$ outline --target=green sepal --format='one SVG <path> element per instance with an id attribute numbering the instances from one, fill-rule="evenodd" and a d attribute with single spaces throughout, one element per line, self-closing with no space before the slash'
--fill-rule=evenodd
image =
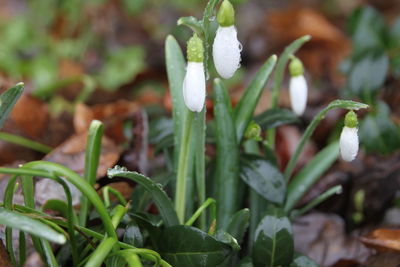
<path id="1" fill-rule="evenodd" d="M 290 74 L 292 77 L 299 76 L 304 74 L 304 68 L 302 63 L 298 58 L 294 57 L 293 57 L 289 65 L 289 68 Z"/>

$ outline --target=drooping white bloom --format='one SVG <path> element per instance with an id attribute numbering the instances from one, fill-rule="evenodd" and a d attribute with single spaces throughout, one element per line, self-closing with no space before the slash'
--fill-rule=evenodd
<path id="1" fill-rule="evenodd" d="M 303 114 L 305 110 L 307 101 L 307 97 L 308 93 L 307 83 L 303 75 L 299 75 L 295 76 L 292 76 L 290 80 L 289 91 L 290 89 L 290 96 L 291 106 L 294 113 L 299 116 Z"/>
<path id="2" fill-rule="evenodd" d="M 205 82 L 204 67 L 202 62 L 192 62 L 188 61 L 186 73 L 183 83 L 183 96 L 185 104 L 187 108 L 194 112 L 201 112 L 203 108 L 205 100 L 206 91 Z"/>
<path id="3" fill-rule="evenodd" d="M 219 26 L 218 30 L 217 30 L 213 45 L 213 58 L 216 69 L 220 76 L 226 79 L 231 78 L 236 71 L 240 66 L 240 62 L 241 58 L 240 54 L 241 50 L 241 45 L 237 38 L 237 32 L 235 26 L 232 25 L 227 27 Z"/>
<path id="4" fill-rule="evenodd" d="M 349 162 L 355 159 L 356 156 L 358 152 L 359 147 L 359 143 L 357 131 L 358 131 L 357 127 L 350 127 L 344 126 L 341 133 L 340 138 L 340 151 L 342 159 Z"/>

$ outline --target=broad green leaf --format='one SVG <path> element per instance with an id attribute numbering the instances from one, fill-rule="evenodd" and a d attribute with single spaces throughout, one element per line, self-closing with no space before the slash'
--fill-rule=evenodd
<path id="1" fill-rule="evenodd" d="M 356 52 L 361 52 L 372 48 L 383 47 L 384 43 L 385 25 L 383 17 L 373 8 L 369 6 L 362 6 L 355 10 L 351 16 L 349 20 L 350 32 L 352 36 L 352 41 Z"/>
<path id="2" fill-rule="evenodd" d="M 362 98 L 366 94 L 368 95 L 372 92 L 374 92 L 380 88 L 383 84 L 385 80 L 388 73 L 389 67 L 389 59 L 386 53 L 382 52 L 372 53 L 363 54 L 362 58 L 354 63 L 348 77 L 347 85 L 354 94 Z"/>
<path id="3" fill-rule="evenodd" d="M 242 243 L 245 233 L 249 225 L 250 213 L 249 209 L 245 208 L 245 209 L 240 210 L 233 215 L 229 223 L 227 228 L 227 232 L 231 234 L 237 241 L 239 244 Z"/>
<path id="4" fill-rule="evenodd" d="M 183 54 L 179 45 L 176 40 L 173 36 L 169 35 L 166 39 L 165 44 L 166 66 L 173 108 L 172 114 L 174 127 L 173 129 L 174 137 L 174 159 L 175 165 L 177 164 L 182 132 L 183 130 L 183 123 L 187 110 L 184 103 L 182 91 L 183 81 L 185 76 L 186 70 L 186 63 Z"/>
<path id="5" fill-rule="evenodd" d="M 138 46 L 132 46 L 130 47 L 124 47 L 110 53 L 106 62 L 104 66 L 101 70 L 98 76 L 98 82 L 101 87 L 107 90 L 112 91 L 116 90 L 121 86 L 133 80 L 139 72 L 140 73 L 144 68 L 145 66 L 145 51 L 142 47 Z"/>
<path id="6" fill-rule="evenodd" d="M 237 240 L 229 233 L 225 231 L 220 229 L 215 233 L 215 238 L 219 241 L 230 246 L 233 250 L 234 251 L 239 251 L 240 249 L 240 245 L 239 245 Z"/>
<path id="7" fill-rule="evenodd" d="M 144 242 L 142 233 L 141 232 L 139 227 L 135 221 L 132 221 L 126 226 L 123 238 L 123 242 L 127 243 L 136 247 L 143 247 Z"/>
<path id="8" fill-rule="evenodd" d="M 18 84 L 4 92 L 4 93 L 0 95 L 0 128 L 2 127 L 6 119 L 17 101 L 21 95 L 24 89 L 24 84 L 22 83 L 18 83 Z"/>
<path id="9" fill-rule="evenodd" d="M 285 196 L 286 188 L 286 184 L 283 176 L 281 172 L 274 165 L 267 161 L 263 158 L 259 156 L 253 155 L 247 155 L 241 158 L 241 166 L 240 175 L 241 179 L 261 196 L 265 199 L 271 202 L 278 204 L 282 204 L 284 200 Z"/>
<path id="10" fill-rule="evenodd" d="M 167 226 L 171 226 L 179 224 L 177 216 L 172 203 L 165 192 L 162 189 L 159 184 L 156 183 L 149 178 L 136 172 L 132 172 L 128 171 L 124 168 L 123 168 L 117 166 L 112 169 L 108 170 L 107 174 L 110 178 L 117 177 L 124 177 L 134 181 L 138 183 L 146 189 L 151 194 L 158 209 L 160 213 L 163 218 L 164 222 Z"/>
<path id="11" fill-rule="evenodd" d="M 245 130 L 246 130 L 247 126 L 251 120 L 255 109 L 261 96 L 263 90 L 270 76 L 275 65 L 277 58 L 275 54 L 269 58 L 259 70 L 251 82 L 247 87 L 244 93 L 239 102 L 235 108 L 234 112 L 234 116 L 237 142 L 240 143 Z"/>
<path id="12" fill-rule="evenodd" d="M 311 259 L 308 257 L 304 255 L 299 253 L 295 253 L 293 261 L 290 267 L 319 267 L 319 265 Z"/>
<path id="13" fill-rule="evenodd" d="M 256 229 L 255 240 L 253 248 L 252 256 L 254 267 L 277 266 L 287 267 L 291 264 L 293 257 L 294 242 L 291 225 L 289 219 L 285 216 L 283 211 L 275 208 L 272 208 L 267 211 L 267 215 L 263 218 Z"/>
<path id="14" fill-rule="evenodd" d="M 187 226 L 179 225 L 180 226 L 167 227 L 162 233 L 159 239 L 158 245 L 159 247 L 159 251 L 163 259 L 164 259 L 174 267 L 205 267 L 218 266 L 226 257 L 231 251 L 228 245 L 221 242 L 204 232 L 196 228 Z"/>
<path id="15" fill-rule="evenodd" d="M 258 115 L 254 118 L 255 122 L 261 126 L 262 130 L 266 130 L 271 128 L 275 128 L 281 125 L 299 122 L 299 120 L 297 116 L 292 112 L 290 110 L 284 109 L 274 108 L 276 109 L 270 109 Z"/>
<path id="16" fill-rule="evenodd" d="M 376 151 L 382 154 L 387 154 L 392 152 L 400 147 L 400 130 L 398 126 L 390 119 L 390 110 L 388 106 L 383 102 L 378 102 L 376 109 L 376 113 L 372 113 L 367 115 L 361 122 L 359 132 L 361 145 L 362 144 L 368 152 L 372 152 Z"/>
<path id="17" fill-rule="evenodd" d="M 66 240 L 65 236 L 57 232 L 45 224 L 37 220 L 31 218 L 25 215 L 0 207 L 0 225 L 4 225 L 8 227 L 22 231 L 58 244 L 65 244 Z"/>
<path id="18" fill-rule="evenodd" d="M 326 147 L 322 150 L 309 162 L 301 170 L 293 179 L 288 186 L 287 193 L 287 197 L 284 210 L 288 212 L 294 208 L 297 203 L 302 197 L 311 187 L 332 165 L 337 159 L 339 152 L 339 142 L 337 141 Z"/>
<path id="19" fill-rule="evenodd" d="M 230 100 L 226 90 L 223 86 L 220 79 L 214 79 L 214 113 L 216 125 L 217 148 L 215 177 L 216 185 L 217 217 L 218 225 L 224 229 L 226 228 L 230 218 L 238 208 L 237 196 L 239 179 L 238 175 L 239 169 L 239 154 L 234 123 L 232 116 Z"/>

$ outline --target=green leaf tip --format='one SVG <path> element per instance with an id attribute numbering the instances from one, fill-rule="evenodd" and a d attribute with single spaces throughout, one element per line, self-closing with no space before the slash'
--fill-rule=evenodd
<path id="1" fill-rule="evenodd" d="M 344 121 L 345 126 L 350 128 L 354 128 L 358 126 L 358 121 L 356 113 L 352 110 L 350 110 L 345 116 L 345 123 Z"/>
<path id="2" fill-rule="evenodd" d="M 198 34 L 194 34 L 189 40 L 187 44 L 187 58 L 189 62 L 203 62 L 204 58 L 204 48 L 202 40 L 196 35 Z"/>
<path id="3" fill-rule="evenodd" d="M 235 12 L 233 6 L 230 2 L 229 0 L 224 0 L 221 5 L 218 12 L 217 16 L 217 20 L 220 26 L 224 27 L 228 27 L 233 26 L 235 21 L 234 20 Z"/>

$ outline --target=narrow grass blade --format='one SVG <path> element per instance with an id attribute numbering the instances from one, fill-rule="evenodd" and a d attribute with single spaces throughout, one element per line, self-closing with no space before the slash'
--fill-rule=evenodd
<path id="1" fill-rule="evenodd" d="M 338 156 L 339 152 L 339 143 L 336 141 L 325 148 L 316 155 L 293 179 L 288 186 L 286 203 L 284 208 L 285 212 L 290 212 L 297 203 L 301 198 L 321 176 L 336 160 Z"/>
<path id="2" fill-rule="evenodd" d="M 85 170 L 84 177 L 92 187 L 96 182 L 97 170 L 100 158 L 101 150 L 101 144 L 103 132 L 103 123 L 97 120 L 93 120 L 89 128 L 88 132 L 86 149 L 85 156 Z M 81 201 L 81 205 L 79 217 L 79 221 L 82 226 L 85 226 L 89 209 L 90 209 L 90 203 L 88 199 L 82 194 Z"/>
<path id="3" fill-rule="evenodd" d="M 90 256 L 86 264 L 85 263 L 85 267 L 101 267 L 105 259 L 109 254 L 111 251 L 113 247 L 117 242 L 118 240 L 112 237 L 109 237 L 104 239 L 96 249 Z"/>
<path id="4" fill-rule="evenodd" d="M 52 151 L 52 148 L 48 146 L 28 139 L 23 137 L 8 133 L 2 132 L 0 132 L 0 140 L 1 140 L 18 145 L 29 148 L 36 151 L 46 154 Z"/>
<path id="5" fill-rule="evenodd" d="M 269 58 L 259 70 L 256 75 L 246 89 L 235 109 L 234 114 L 237 141 L 239 144 L 247 127 L 247 126 L 251 120 L 255 109 L 261 96 L 262 92 L 265 87 L 275 65 L 277 58 L 275 54 Z"/>
<path id="6" fill-rule="evenodd" d="M 11 228 L 26 232 L 38 237 L 43 238 L 52 242 L 60 244 L 65 244 L 66 240 L 65 236 L 57 232 L 46 225 L 38 221 L 26 216 L 19 213 L 8 210 L 4 208 L 0 207 L 0 224 L 4 225 Z"/>
<path id="7" fill-rule="evenodd" d="M 18 84 L 4 92 L 4 93 L 0 95 L 0 128 L 2 127 L 6 119 L 17 101 L 21 95 L 24 89 L 24 84 L 22 83 L 18 83 Z"/>
<path id="8" fill-rule="evenodd" d="M 215 173 L 216 189 L 217 213 L 217 222 L 220 228 L 226 228 L 232 215 L 238 210 L 238 203 L 237 196 L 239 180 L 239 154 L 235 126 L 232 115 L 232 110 L 229 97 L 225 88 L 224 88 L 220 79 L 214 79 L 214 113 L 216 125 L 217 152 L 216 159 L 216 169 Z"/>
<path id="9" fill-rule="evenodd" d="M 178 225 L 179 223 L 175 210 L 171 201 L 161 187 L 157 184 L 147 177 L 140 174 L 136 172 L 130 172 L 123 168 L 117 166 L 112 169 L 109 169 L 107 174 L 110 178 L 117 177 L 122 177 L 127 178 L 136 182 L 143 186 L 146 190 L 150 192 L 158 209 L 160 213 L 163 218 L 165 224 L 168 226 Z"/>

